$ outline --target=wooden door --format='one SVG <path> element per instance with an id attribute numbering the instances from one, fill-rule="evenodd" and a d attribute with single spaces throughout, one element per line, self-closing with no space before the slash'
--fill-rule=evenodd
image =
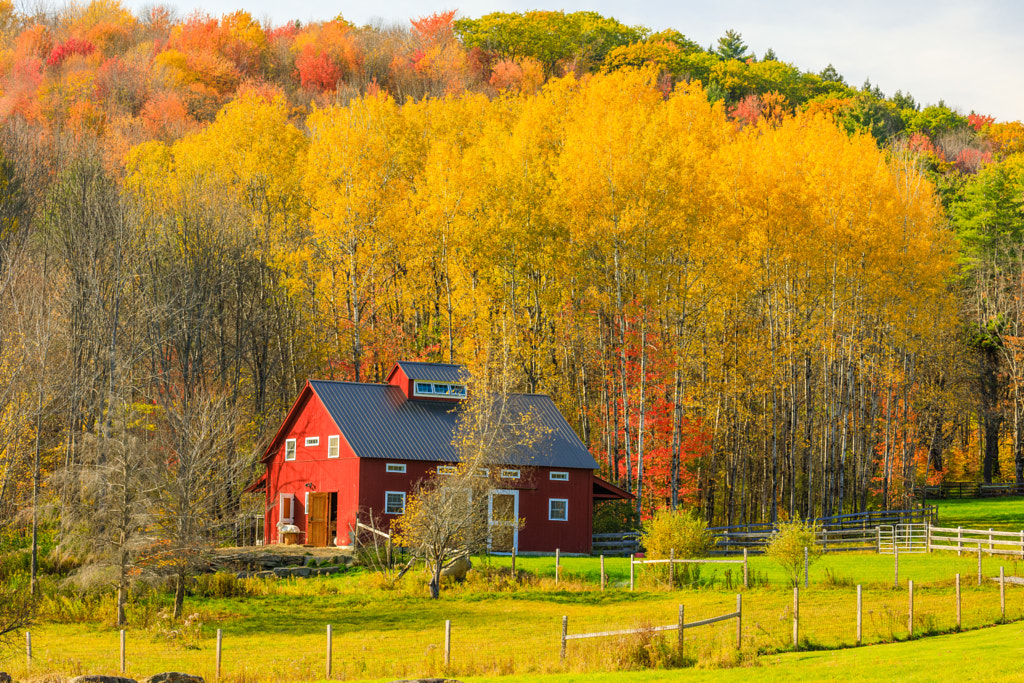
<path id="1" fill-rule="evenodd" d="M 517 547 L 518 535 L 518 490 L 495 490 L 490 492 L 489 511 L 490 551 L 496 553 L 511 553 L 513 547 Z"/>
<path id="2" fill-rule="evenodd" d="M 309 508 L 307 512 L 307 543 L 317 547 L 324 547 L 328 545 L 330 493 L 309 493 Z"/>

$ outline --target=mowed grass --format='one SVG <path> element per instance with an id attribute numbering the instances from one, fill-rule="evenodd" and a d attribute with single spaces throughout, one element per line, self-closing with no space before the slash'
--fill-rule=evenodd
<path id="1" fill-rule="evenodd" d="M 930 501 L 938 506 L 939 514 L 939 526 L 953 528 L 960 526 L 965 528 L 985 530 L 991 528 L 997 530 L 1021 532 L 1024 528 L 1024 497 L 1006 497 L 989 499 L 943 499 Z"/>
<path id="2" fill-rule="evenodd" d="M 1016 624 L 984 629 L 1000 620 L 999 587 L 990 577 L 1024 575 L 1024 563 L 1008 557 L 983 557 L 983 586 L 977 586 L 977 555 L 965 553 L 900 554 L 898 586 L 894 586 L 894 556 L 861 552 L 828 554 L 810 568 L 810 586 L 800 596 L 800 641 L 803 652 L 792 652 L 793 593 L 784 570 L 765 557 L 750 557 L 751 588 L 742 590 L 742 565 L 704 565 L 697 585 L 673 591 L 636 566 L 636 591 L 629 591 L 629 558 L 605 558 L 608 590 L 600 591 L 599 558 L 561 558 L 561 580 L 556 586 L 554 557 L 519 557 L 516 566 L 527 578 L 520 584 L 508 580 L 509 557 L 478 558 L 466 584 L 448 587 L 437 602 L 426 597 L 426 575 L 414 570 L 393 589 L 382 587 L 374 575 L 363 570 L 318 579 L 245 580 L 246 598 L 188 598 L 186 608 L 202 625 L 188 628 L 155 615 L 171 601 L 168 595 L 134 608 L 127 634 L 127 674 L 138 679 L 160 671 L 185 670 L 214 681 L 216 631 L 224 632 L 223 683 L 305 682 L 325 678 L 326 624 L 334 628 L 333 678 L 341 680 L 382 680 L 447 675 L 463 680 L 646 681 L 737 680 L 755 675 L 760 680 L 876 680 L 1023 679 L 1018 673 L 1022 627 Z M 112 601 L 108 600 L 89 613 L 78 606 L 33 627 L 34 660 L 29 671 L 21 648 L 10 650 L 0 666 L 21 680 L 41 675 L 118 674 L 118 632 L 112 623 Z M 637 639 L 615 637 L 570 642 L 564 663 L 559 657 L 562 616 L 568 616 L 570 634 L 674 624 L 681 604 L 689 622 L 734 611 L 737 592 L 743 596 L 743 646 L 736 648 L 735 621 L 685 631 L 688 669 L 628 671 L 639 666 Z M 961 526 L 996 526 L 996 519 L 1015 520 L 1021 499 L 949 502 L 972 514 Z M 1024 587 L 1007 587 L 1007 619 L 1024 619 Z M 864 586 L 864 647 L 856 647 L 856 585 Z M 956 629 L 955 574 L 962 577 L 963 634 L 944 636 Z M 915 638 L 908 641 L 908 579 L 915 582 Z M 452 664 L 443 666 L 444 620 L 452 621 Z M 674 646 L 676 633 L 668 632 L 665 644 Z M 946 510 L 942 523 L 953 525 Z"/>
<path id="3" fill-rule="evenodd" d="M 568 616 L 570 634 L 674 624 L 681 604 L 689 622 L 734 611 L 737 593 L 742 593 L 744 612 L 743 647 L 736 650 L 734 621 L 686 631 L 686 653 L 701 667 L 748 666 L 791 648 L 793 594 L 781 572 L 766 558 L 752 558 L 752 572 L 763 578 L 760 585 L 745 591 L 721 585 L 672 591 L 638 572 L 637 591 L 628 591 L 629 558 L 605 560 L 616 585 L 603 592 L 598 588 L 598 558 L 563 558 L 563 580 L 556 586 L 553 579 L 554 558 L 519 558 L 518 566 L 536 577 L 516 588 L 501 576 L 486 586 L 481 577 L 447 590 L 437 602 L 426 597 L 425 576 L 413 572 L 394 590 L 381 589 L 367 571 L 307 580 L 249 580 L 250 598 L 188 599 L 185 611 L 198 613 L 203 625 L 194 641 L 173 637 L 173 628 L 158 618 L 128 628 L 127 674 L 139 678 L 161 671 L 185 670 L 214 679 L 215 630 L 224 631 L 223 682 L 315 681 L 325 675 L 326 624 L 334 629 L 334 678 L 346 680 L 410 678 L 446 674 L 463 678 L 484 675 L 534 677 L 551 674 L 586 673 L 587 677 L 636 665 L 630 639 L 609 638 L 570 642 L 565 663 L 558 658 L 562 615 Z M 870 643 L 907 639 L 907 578 L 915 579 L 916 633 L 950 632 L 955 626 L 954 573 L 963 573 L 963 627 L 976 628 L 999 620 L 998 587 L 991 581 L 975 586 L 976 558 L 937 553 L 901 556 L 900 588 L 892 587 L 892 557 L 864 554 L 829 555 L 812 568 L 810 589 L 801 591 L 801 642 L 804 647 L 831 648 L 855 645 L 855 583 L 864 585 L 864 641 Z M 118 631 L 96 622 L 43 624 L 33 628 L 34 671 L 75 675 L 83 673 L 118 674 Z M 1024 588 L 1008 590 L 1008 618 L 1024 618 Z M 451 668 L 443 667 L 443 624 L 447 618 L 453 623 Z M 22 656 L 5 665 L 16 676 L 28 677 Z M 985 574 L 998 575 L 999 560 L 984 559 Z M 1002 562 L 1007 575 L 1023 568 Z M 494 565 L 508 560 L 491 558 Z"/>

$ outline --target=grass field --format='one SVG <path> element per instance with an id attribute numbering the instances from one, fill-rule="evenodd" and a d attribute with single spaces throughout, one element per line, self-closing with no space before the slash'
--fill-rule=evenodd
<path id="1" fill-rule="evenodd" d="M 316 579 L 224 580 L 243 595 L 219 598 L 188 598 L 185 611 L 196 616 L 177 624 L 160 615 L 171 599 L 157 593 L 131 607 L 126 673 L 137 678 L 161 671 L 186 670 L 214 680 L 215 631 L 224 633 L 223 683 L 253 683 L 320 680 L 325 676 L 326 624 L 332 624 L 335 680 L 386 680 L 446 674 L 463 680 L 622 681 L 668 681 L 739 680 L 755 674 L 759 680 L 946 680 L 950 678 L 1024 680 L 1018 671 L 1024 628 L 1020 623 L 982 629 L 1000 620 L 999 587 L 988 579 L 977 587 L 977 557 L 938 553 L 900 555 L 900 587 L 894 587 L 894 557 L 869 553 L 828 554 L 810 568 L 810 588 L 800 590 L 800 652 L 791 652 L 793 594 L 783 570 L 765 557 L 751 557 L 752 587 L 743 591 L 741 566 L 705 568 L 698 586 L 672 591 L 638 570 L 636 592 L 629 592 L 629 558 L 607 558 L 608 590 L 600 591 L 598 558 L 562 558 L 562 581 L 555 586 L 553 557 L 520 557 L 516 565 L 528 577 L 520 584 L 508 580 L 509 557 L 481 560 L 464 585 L 447 588 L 438 602 L 426 598 L 425 576 L 416 570 L 393 589 L 383 588 L 375 575 L 362 570 Z M 108 596 L 89 601 L 69 597 L 47 603 L 47 619 L 33 628 L 34 660 L 29 671 L 20 646 L 0 666 L 22 680 L 41 674 L 118 673 L 118 631 L 113 626 L 113 600 Z M 733 611 L 740 591 L 744 609 L 742 648 L 736 650 L 733 620 L 685 632 L 687 669 L 656 668 L 672 661 L 676 633 L 668 633 L 661 647 L 652 636 L 570 641 L 565 662 L 559 659 L 561 620 L 569 617 L 569 634 L 674 624 L 681 604 L 688 622 Z M 1013 527 L 1024 502 L 1017 500 L 955 501 L 943 510 L 942 524 L 950 524 L 953 511 L 964 513 L 963 526 L 995 526 L 998 519 Z M 1024 563 L 1004 557 L 983 558 L 984 577 L 1024 575 Z M 1007 619 L 1024 620 L 1024 586 L 1007 588 Z M 865 646 L 855 646 L 856 584 L 863 585 Z M 956 626 L 954 574 L 962 575 L 963 634 L 948 635 Z M 908 579 L 915 582 L 915 636 L 933 635 L 908 641 Z M 443 657 L 443 621 L 452 620 L 452 665 L 445 669 Z M 632 674 L 626 669 L 653 667 Z"/>
<path id="2" fill-rule="evenodd" d="M 984 530 L 989 528 L 1006 531 L 1024 531 L 1024 497 L 1007 497 L 991 499 L 954 499 L 930 501 L 939 507 L 939 526 L 959 526 Z"/>

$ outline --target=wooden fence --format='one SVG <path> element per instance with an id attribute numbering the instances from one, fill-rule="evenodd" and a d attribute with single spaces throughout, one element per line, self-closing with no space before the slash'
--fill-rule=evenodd
<path id="1" fill-rule="evenodd" d="M 1018 557 L 1024 561 L 1024 530 L 1017 532 L 956 528 L 928 527 L 928 550 L 946 550 L 957 551 L 959 555 L 965 552 L 980 552 L 990 555 L 1005 555 Z"/>
<path id="2" fill-rule="evenodd" d="M 674 630 L 678 632 L 678 649 L 681 656 L 683 650 L 684 630 L 712 624 L 731 619 L 736 619 L 736 649 L 742 649 L 742 595 L 736 594 L 736 611 L 731 613 L 689 623 L 685 623 L 684 616 L 684 606 L 679 604 L 678 619 L 676 624 L 610 631 L 575 634 L 568 634 L 568 616 L 562 617 L 560 660 L 565 661 L 567 648 L 567 641 L 573 640 L 641 634 L 666 632 Z"/>
<path id="3" fill-rule="evenodd" d="M 634 555 L 630 555 L 630 591 L 634 590 L 635 584 L 635 565 L 652 564 L 668 564 L 670 576 L 669 581 L 670 586 L 675 586 L 675 564 L 738 564 L 743 566 L 743 588 L 749 588 L 749 576 L 748 553 L 744 551 L 742 560 L 687 559 L 675 559 L 674 550 L 670 550 L 670 557 L 666 559 L 642 560 L 635 559 Z"/>
<path id="4" fill-rule="evenodd" d="M 1005 483 L 993 483 L 989 484 L 977 482 L 943 482 L 939 485 L 921 487 L 916 494 L 920 497 L 925 497 L 929 499 L 962 498 L 978 498 L 1008 496 L 1024 496 L 1024 485 L 1019 485 L 1013 482 Z"/>

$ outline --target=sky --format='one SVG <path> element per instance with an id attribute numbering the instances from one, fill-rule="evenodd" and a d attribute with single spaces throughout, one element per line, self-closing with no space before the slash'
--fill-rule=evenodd
<path id="1" fill-rule="evenodd" d="M 898 90 L 912 95 L 920 105 L 943 103 L 966 114 L 973 111 L 1005 121 L 1024 120 L 1024 61 L 1018 41 L 1024 27 L 1024 3 L 1017 0 L 728 0 L 695 2 L 690 0 L 635 0 L 625 3 L 602 0 L 468 0 L 435 5 L 436 0 L 378 0 L 374 2 L 310 0 L 300 3 L 284 3 L 274 0 L 164 0 L 184 14 L 199 9 L 216 16 L 243 8 L 257 18 L 280 24 L 292 19 L 321 20 L 340 15 L 357 24 L 403 22 L 439 11 L 457 9 L 461 17 L 476 17 L 495 11 L 522 11 L 537 9 L 573 11 L 592 10 L 631 25 L 641 24 L 656 31 L 673 27 L 702 46 L 713 45 L 729 28 L 740 32 L 746 44 L 759 57 L 771 47 L 780 59 L 802 70 L 818 72 L 831 63 L 850 85 L 861 86 L 867 78 L 888 96 Z M 136 9 L 155 3 L 136 1 Z"/>

